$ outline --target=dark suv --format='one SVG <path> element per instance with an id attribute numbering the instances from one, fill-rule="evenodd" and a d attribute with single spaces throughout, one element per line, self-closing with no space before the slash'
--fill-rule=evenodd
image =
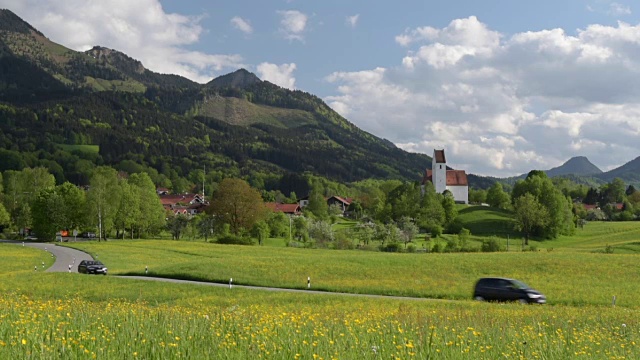
<path id="1" fill-rule="evenodd" d="M 517 301 L 523 303 L 535 303 L 542 304 L 546 303 L 546 297 L 538 291 L 531 288 L 518 280 L 506 278 L 499 278 L 483 278 L 479 279 L 475 286 L 473 297 L 475 300 L 484 301 Z"/>
<path id="2" fill-rule="evenodd" d="M 96 274 L 100 274 L 107 275 L 107 268 L 100 261 L 94 260 L 82 260 L 78 266 L 78 273 Z"/>

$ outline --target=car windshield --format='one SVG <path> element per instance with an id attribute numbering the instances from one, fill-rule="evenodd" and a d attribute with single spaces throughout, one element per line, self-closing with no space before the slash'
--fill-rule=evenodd
<path id="1" fill-rule="evenodd" d="M 529 289 L 530 287 L 524 283 L 520 281 L 516 280 L 512 280 L 513 287 L 519 289 Z"/>
<path id="2" fill-rule="evenodd" d="M 99 261 L 87 261 L 86 264 L 89 265 L 104 265 Z"/>

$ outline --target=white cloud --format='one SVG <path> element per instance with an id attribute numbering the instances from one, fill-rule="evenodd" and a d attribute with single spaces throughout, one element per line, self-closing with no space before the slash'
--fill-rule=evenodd
<path id="1" fill-rule="evenodd" d="M 249 21 L 236 16 L 237 17 L 233 17 L 230 21 L 233 26 L 237 29 L 248 35 L 253 33 L 253 29 Z"/>
<path id="2" fill-rule="evenodd" d="M 346 17 L 346 22 L 350 27 L 355 28 L 358 22 L 360 14 L 356 14 L 355 15 L 349 16 Z"/>
<path id="3" fill-rule="evenodd" d="M 569 36 L 562 28 L 518 33 L 508 36 L 493 30 L 473 17 L 454 20 L 445 28 L 421 27 L 406 30 L 394 40 L 408 50 L 397 66 L 352 72 L 335 72 L 325 79 L 337 86 L 335 95 L 325 98 L 330 106 L 364 129 L 394 142 L 404 149 L 431 154 L 434 148 L 445 147 L 451 165 L 477 174 L 503 176 L 525 173 L 532 169 L 548 169 L 559 165 L 573 156 L 583 155 L 604 168 L 609 164 L 621 164 L 637 157 L 640 151 L 640 25 L 631 25 L 621 22 L 615 26 L 591 25 Z"/>
<path id="4" fill-rule="evenodd" d="M 199 23 L 201 18 L 165 12 L 158 0 L 111 0 L 95 1 L 73 0 L 64 1 L 46 0 L 0 0 L 0 7 L 9 8 L 42 32 L 52 40 L 78 51 L 83 51 L 97 45 L 115 49 L 141 61 L 145 67 L 156 72 L 178 74 L 199 82 L 206 82 L 224 70 L 233 70 L 243 66 L 241 56 L 233 54 L 210 54 L 189 50 L 187 46 L 198 42 L 204 30 Z"/>
<path id="5" fill-rule="evenodd" d="M 263 80 L 265 80 L 285 88 L 291 89 L 295 89 L 295 78 L 292 73 L 296 70 L 296 63 L 282 64 L 280 65 L 264 62 L 257 66 L 258 76 Z"/>
<path id="6" fill-rule="evenodd" d="M 631 14 L 631 10 L 629 6 L 626 6 L 616 2 L 612 2 L 614 3 L 609 4 L 609 9 L 608 13 L 614 16 L 629 15 Z"/>
<path id="7" fill-rule="evenodd" d="M 285 11 L 280 11 L 276 12 L 281 16 L 280 26 L 280 30 L 283 34 L 285 38 L 289 40 L 293 40 L 304 41 L 304 34 L 306 27 L 308 18 L 305 14 L 299 11 L 295 10 L 287 10 Z"/>

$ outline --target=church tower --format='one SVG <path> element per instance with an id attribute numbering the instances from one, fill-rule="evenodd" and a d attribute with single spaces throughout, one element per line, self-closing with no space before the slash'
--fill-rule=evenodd
<path id="1" fill-rule="evenodd" d="M 442 194 L 446 189 L 447 184 L 446 180 L 447 174 L 447 169 L 445 156 L 444 149 L 440 150 L 434 150 L 432 161 L 432 182 L 434 186 L 436 193 Z"/>

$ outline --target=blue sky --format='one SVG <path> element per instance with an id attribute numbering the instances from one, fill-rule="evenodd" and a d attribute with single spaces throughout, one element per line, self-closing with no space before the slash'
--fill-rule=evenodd
<path id="1" fill-rule="evenodd" d="M 74 49 L 85 50 L 96 44 L 123 51 L 154 71 L 180 74 L 201 83 L 243 67 L 278 85 L 310 92 L 323 98 L 334 109 L 356 125 L 407 150 L 431 154 L 434 148 L 445 148 L 450 165 L 479 175 L 508 176 L 557 166 L 573 156 L 586 156 L 605 171 L 640 156 L 640 10 L 629 0 L 510 1 L 369 1 L 307 0 L 271 1 L 65 0 L 0 0 L 0 6 L 14 11 L 53 40 Z"/>

